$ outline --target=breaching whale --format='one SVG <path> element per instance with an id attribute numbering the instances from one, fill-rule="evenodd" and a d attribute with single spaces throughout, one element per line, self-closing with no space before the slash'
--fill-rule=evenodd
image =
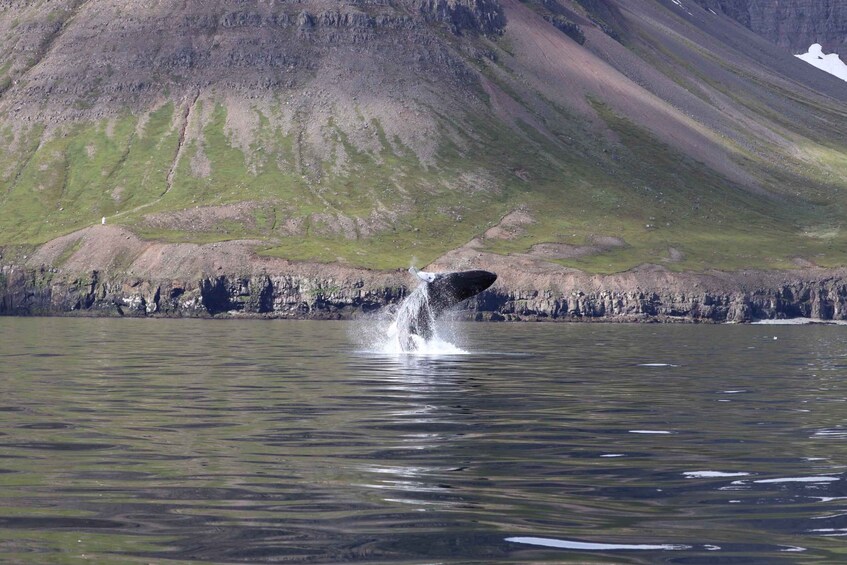
<path id="1" fill-rule="evenodd" d="M 428 340 L 433 336 L 435 319 L 448 309 L 480 293 L 490 287 L 497 280 L 497 274 L 482 270 L 438 273 L 419 271 L 413 268 L 408 270 L 421 280 L 422 284 L 411 293 L 401 305 L 396 322 L 400 348 L 404 351 L 415 351 L 422 341 Z"/>

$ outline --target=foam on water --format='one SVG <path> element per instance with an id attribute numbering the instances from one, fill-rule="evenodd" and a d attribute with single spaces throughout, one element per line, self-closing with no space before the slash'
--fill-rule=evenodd
<path id="1" fill-rule="evenodd" d="M 779 478 L 756 480 L 755 483 L 766 484 L 789 483 L 814 483 L 840 481 L 840 477 L 826 476 L 809 476 L 807 477 L 791 477 Z"/>
<path id="2" fill-rule="evenodd" d="M 396 323 L 391 323 L 388 328 L 384 339 L 377 346 L 374 350 L 381 354 L 394 355 L 430 356 L 451 355 L 465 355 L 470 353 L 445 339 L 436 331 L 431 339 L 426 340 L 417 335 L 411 335 L 407 337 L 414 342 L 415 346 L 413 350 L 405 350 L 401 345 L 399 334 Z"/>
<path id="3" fill-rule="evenodd" d="M 752 322 L 753 325 L 809 325 L 813 324 L 836 325 L 847 325 L 847 321 L 843 320 L 827 320 L 811 318 L 790 318 L 788 319 L 767 319 L 757 320 Z"/>
<path id="4" fill-rule="evenodd" d="M 682 474 L 687 478 L 718 478 L 733 477 L 748 476 L 750 473 L 742 472 L 733 472 L 711 471 L 689 471 Z"/>
<path id="5" fill-rule="evenodd" d="M 627 550 L 658 550 L 675 551 L 691 549 L 691 546 L 678 544 L 625 544 L 584 542 L 580 541 L 535 537 L 511 537 L 504 540 L 510 542 L 556 548 L 592 551 Z"/>
<path id="6" fill-rule="evenodd" d="M 415 335 L 408 337 L 414 341 L 416 349 L 412 350 L 404 350 L 399 339 L 396 322 L 387 320 L 370 320 L 366 322 L 359 322 L 351 332 L 355 340 L 359 342 L 361 353 L 390 356 L 422 356 L 469 355 L 470 352 L 454 344 L 456 332 L 450 323 L 440 323 L 436 333 L 429 341 Z"/>

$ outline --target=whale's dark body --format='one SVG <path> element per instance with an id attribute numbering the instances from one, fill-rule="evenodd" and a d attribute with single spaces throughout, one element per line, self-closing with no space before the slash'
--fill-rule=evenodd
<path id="1" fill-rule="evenodd" d="M 426 273 L 410 270 L 423 281 L 423 285 L 414 292 L 401 307 L 397 321 L 401 348 L 405 351 L 411 351 L 417 349 L 417 341 L 411 336 L 418 336 L 424 340 L 429 340 L 433 335 L 435 320 L 448 309 L 484 291 L 496 281 L 497 275 L 488 271 L 480 270 L 440 273 Z"/>
<path id="2" fill-rule="evenodd" d="M 491 286 L 498 279 L 496 274 L 482 270 L 470 270 L 472 271 L 452 272 L 435 274 L 434 280 L 427 282 L 429 295 L 429 302 L 434 314 L 437 316 L 451 307 L 482 292 Z"/>

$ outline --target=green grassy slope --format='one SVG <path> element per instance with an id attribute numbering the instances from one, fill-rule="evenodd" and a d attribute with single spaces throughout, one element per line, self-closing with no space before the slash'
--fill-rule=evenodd
<path id="1" fill-rule="evenodd" d="M 30 131 L 18 154 L 4 157 L 11 172 L 3 179 L 0 233 L 4 244 L 37 244 L 108 218 L 108 222 L 127 226 L 149 239 L 204 242 L 240 238 L 265 240 L 263 253 L 298 260 L 341 261 L 373 268 L 405 267 L 413 256 L 422 264 L 481 235 L 511 209 L 524 208 L 536 219 L 519 237 L 509 240 L 484 240 L 484 248 L 497 253 L 522 253 L 544 241 L 584 246 L 595 234 L 622 237 L 627 246 L 593 256 L 558 262 L 592 272 L 617 272 L 645 262 L 664 263 L 674 269 L 786 268 L 796 256 L 824 265 L 843 264 L 847 236 L 841 228 L 845 213 L 838 200 L 825 197 L 845 190 L 837 175 L 846 169 L 842 152 L 817 149 L 836 182 L 824 183 L 825 167 L 809 168 L 810 175 L 784 182 L 804 182 L 818 198 L 766 197 L 742 190 L 696 161 L 657 140 L 652 134 L 597 103 L 598 114 L 620 140 L 611 153 L 603 151 L 603 143 L 594 140 L 572 153 L 539 134 L 521 136 L 497 123 L 477 123 L 470 151 L 445 142 L 438 153 L 435 166 L 424 166 L 408 151 L 397 154 L 386 141 L 376 155 L 347 146 L 348 164 L 344 174 L 331 174 L 329 163 L 319 185 L 283 164 L 294 160 L 292 143 L 279 131 L 261 131 L 261 139 L 276 139 L 276 151 L 253 168 L 242 150 L 232 145 L 224 130 L 226 108 L 218 104 L 203 132 L 203 151 L 212 164 L 208 178 L 193 175 L 189 163 L 198 150 L 197 142 L 189 143 L 178 164 L 170 191 L 166 177 L 177 150 L 177 113 L 172 104 L 153 112 L 142 128 L 134 117 L 124 116 L 110 126 L 105 122 L 72 126 L 37 145 L 38 130 Z M 253 221 L 221 221 L 198 231 L 170 229 L 149 225 L 146 215 L 247 201 L 261 203 L 252 211 Z M 333 217 L 368 219 L 373 214 L 386 216 L 385 227 L 369 235 L 335 233 L 319 222 L 334 223 Z M 495 179 L 500 189 L 469 194 L 466 187 L 455 187 L 455 178 L 483 169 Z M 288 234 L 281 226 L 291 218 L 301 221 L 302 233 Z M 671 246 L 684 254 L 682 262 L 666 263 Z"/>

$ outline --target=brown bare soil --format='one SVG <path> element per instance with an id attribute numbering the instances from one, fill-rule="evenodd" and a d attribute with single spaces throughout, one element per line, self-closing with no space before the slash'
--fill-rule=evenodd
<path id="1" fill-rule="evenodd" d="M 487 239 L 513 239 L 523 234 L 526 226 L 530 225 L 535 221 L 531 215 L 525 210 L 515 210 L 503 217 L 497 225 L 487 230 L 483 237 Z"/>
<path id="2" fill-rule="evenodd" d="M 255 228 L 255 212 L 266 204 L 254 202 L 242 202 L 237 204 L 214 206 L 203 206 L 175 212 L 147 214 L 144 222 L 147 226 L 162 229 L 192 232 L 205 232 L 214 231 L 219 228 L 223 221 L 236 222 L 249 229 Z"/>

